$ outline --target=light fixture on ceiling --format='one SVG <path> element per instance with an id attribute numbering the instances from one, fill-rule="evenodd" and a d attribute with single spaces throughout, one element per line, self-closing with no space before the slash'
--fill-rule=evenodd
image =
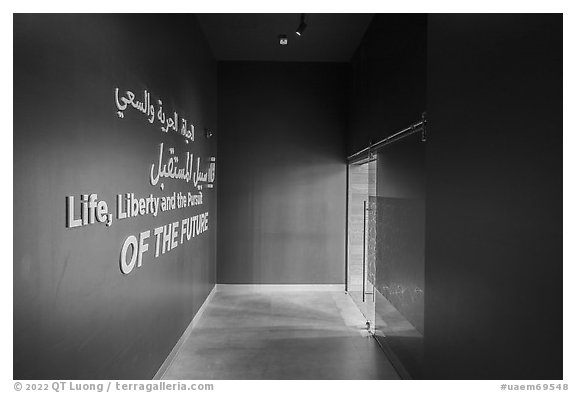
<path id="1" fill-rule="evenodd" d="M 300 19 L 300 23 L 296 31 L 296 33 L 298 36 L 302 36 L 303 33 L 307 26 L 307 25 L 305 22 L 305 15 L 306 14 L 302 13 Z"/>
<path id="2" fill-rule="evenodd" d="M 279 44 L 282 45 L 287 45 L 288 43 L 288 39 L 286 35 L 282 34 L 283 35 L 279 35 Z"/>

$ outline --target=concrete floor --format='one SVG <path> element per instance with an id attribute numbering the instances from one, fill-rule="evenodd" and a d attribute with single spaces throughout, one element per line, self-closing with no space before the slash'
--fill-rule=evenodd
<path id="1" fill-rule="evenodd" d="M 201 318 L 164 374 L 162 379 L 391 379 L 399 379 L 398 375 L 376 342 L 365 331 L 365 320 L 348 295 L 340 291 L 294 291 L 283 289 L 257 291 L 247 288 L 217 291 Z"/>

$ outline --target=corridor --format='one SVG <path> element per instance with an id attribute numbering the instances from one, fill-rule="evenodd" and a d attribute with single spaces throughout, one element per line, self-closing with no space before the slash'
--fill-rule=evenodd
<path id="1" fill-rule="evenodd" d="M 563 211 L 565 170 L 563 137 L 564 101 L 564 18 L 562 13 L 424 13 L 409 4 L 410 13 L 384 12 L 369 6 L 359 12 L 335 12 L 324 5 L 312 14 L 291 6 L 289 12 L 263 13 L 269 6 L 250 8 L 243 2 L 222 12 L 198 12 L 196 2 L 182 12 L 140 13 L 13 13 L 12 24 L 12 103 L 13 131 L 7 143 L 8 202 L 12 224 L 6 237 L 13 260 L 6 287 L 12 299 L 11 367 L 6 368 L 15 381 L 130 380 L 290 380 L 348 380 L 361 380 L 383 393 L 390 389 L 385 380 L 560 380 L 567 377 L 564 307 L 567 277 L 564 254 L 564 222 L 571 223 Z"/>

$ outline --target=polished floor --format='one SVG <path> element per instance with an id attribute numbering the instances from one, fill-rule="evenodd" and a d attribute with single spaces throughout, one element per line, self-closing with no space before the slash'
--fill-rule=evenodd
<path id="1" fill-rule="evenodd" d="M 365 331 L 365 320 L 348 295 L 341 291 L 322 291 L 275 289 L 258 290 L 236 286 L 216 292 L 201 318 L 164 374 L 162 379 L 321 379 L 399 379 L 398 375 L 375 341 Z"/>

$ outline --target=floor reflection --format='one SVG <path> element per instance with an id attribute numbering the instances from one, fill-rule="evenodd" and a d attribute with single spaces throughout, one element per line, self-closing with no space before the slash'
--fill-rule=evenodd
<path id="1" fill-rule="evenodd" d="M 398 379 L 399 377 L 390 362 L 372 337 L 365 333 L 364 319 L 348 295 L 342 292 L 287 291 L 245 292 L 235 290 L 233 293 L 217 292 L 197 325 L 164 375 L 163 379 Z"/>

